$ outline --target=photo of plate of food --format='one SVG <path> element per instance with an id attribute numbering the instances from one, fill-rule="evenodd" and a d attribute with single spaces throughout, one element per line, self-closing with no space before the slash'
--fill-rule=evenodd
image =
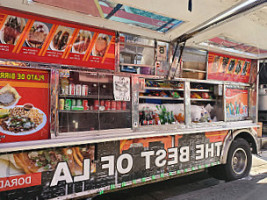
<path id="1" fill-rule="evenodd" d="M 92 38 L 92 35 L 90 31 L 80 30 L 80 31 L 72 47 L 72 52 L 75 53 L 84 54 L 88 48 Z"/>
<path id="2" fill-rule="evenodd" d="M 29 47 L 37 48 L 41 48 L 49 32 L 49 29 L 46 24 L 43 23 L 38 21 L 35 21 L 29 32 L 29 33 L 26 39 L 26 42 Z"/>
<path id="3" fill-rule="evenodd" d="M 99 34 L 92 51 L 92 55 L 94 56 L 98 56 L 103 57 L 107 49 L 108 45 L 110 41 L 110 39 L 108 35 L 104 34 Z"/>
<path id="4" fill-rule="evenodd" d="M 17 42 L 21 34 L 24 29 L 25 25 L 25 19 L 18 17 L 9 15 L 6 19 L 5 23 L 0 32 L 0 39 L 3 44 L 7 44 L 16 45 Z"/>
<path id="5" fill-rule="evenodd" d="M 50 44 L 50 48 L 53 50 L 58 51 L 63 51 L 65 50 L 70 39 L 72 34 L 73 30 L 69 28 L 61 26 L 59 26 Z"/>
<path id="6" fill-rule="evenodd" d="M 18 93 L 16 89 L 8 84 L 6 85 L 0 89 L 0 109 L 3 108 L 11 108 L 16 105 L 21 97 Z"/>
<path id="7" fill-rule="evenodd" d="M 32 134 L 42 129 L 45 125 L 47 121 L 47 118 L 44 112 L 37 108 L 36 108 L 31 104 L 24 104 L 26 105 L 21 105 L 8 109 L 0 109 L 0 132 L 9 135 L 19 136 Z"/>

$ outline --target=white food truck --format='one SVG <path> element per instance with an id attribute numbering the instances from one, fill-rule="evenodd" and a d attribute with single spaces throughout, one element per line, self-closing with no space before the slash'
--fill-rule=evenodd
<path id="1" fill-rule="evenodd" d="M 261 142 L 258 121 L 258 69 L 267 57 L 266 25 L 267 1 L 239 0 L 208 0 L 202 1 L 142 0 L 85 0 L 76 1 L 64 0 L 53 1 L 35 0 L 0 0 L 0 200 L 19 199 L 71 199 L 94 196 L 109 192 L 186 175 L 205 170 L 216 178 L 229 181 L 248 176 L 252 162 L 252 155 L 260 152 Z"/>

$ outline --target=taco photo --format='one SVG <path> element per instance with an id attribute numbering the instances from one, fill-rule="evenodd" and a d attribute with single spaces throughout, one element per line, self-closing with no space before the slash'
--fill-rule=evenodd
<path id="1" fill-rule="evenodd" d="M 17 103 L 21 97 L 18 93 L 16 89 L 8 84 L 6 85 L 0 89 L 0 108 L 8 108 L 13 106 L 17 104 Z"/>
<path id="2" fill-rule="evenodd" d="M 71 28 L 68 28 L 63 26 L 59 26 L 50 44 L 50 48 L 53 50 L 59 51 L 63 51 L 65 50 L 70 39 L 73 31 Z"/>

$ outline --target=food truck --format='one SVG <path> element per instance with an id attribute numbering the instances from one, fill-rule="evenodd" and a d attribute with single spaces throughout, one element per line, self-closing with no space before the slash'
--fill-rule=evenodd
<path id="1" fill-rule="evenodd" d="M 145 2 L 141 1 L 111 1 L 107 0 L 83 1 L 84 6 L 67 0 L 56 1 L 4 1 L 0 0 L 0 169 L 0 199 L 70 199 L 88 197 L 186 175 L 205 170 L 215 177 L 229 181 L 248 176 L 252 162 L 252 154 L 258 154 L 260 149 L 258 137 L 257 113 L 258 99 L 258 65 L 267 55 L 267 46 L 265 41 L 255 46 L 248 35 L 243 31 L 237 32 L 240 27 L 249 22 L 247 29 L 257 26 L 260 30 L 255 30 L 254 37 L 262 36 L 266 26 L 262 25 L 266 11 L 266 1 L 208 1 L 204 3 L 188 1 L 181 2 L 179 8 L 167 0 L 170 5 L 165 8 L 166 1 Z M 208 14 L 203 7 L 208 4 L 210 9 Z M 180 12 L 180 18 L 174 14 Z"/>

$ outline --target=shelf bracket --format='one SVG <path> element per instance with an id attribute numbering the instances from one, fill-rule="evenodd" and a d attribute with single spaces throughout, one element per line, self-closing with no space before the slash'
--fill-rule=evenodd
<path id="1" fill-rule="evenodd" d="M 177 52 L 180 42 L 178 41 L 177 40 L 174 52 L 172 58 L 172 63 L 171 63 L 167 79 L 169 79 L 169 80 L 174 78 L 178 68 L 178 65 L 177 65 L 175 69 L 172 69 L 172 66 L 175 59 L 175 56 Z M 181 60 L 182 56 L 186 42 L 186 40 L 182 42 L 182 45 L 180 45 L 180 51 L 179 53 L 178 64 L 182 61 Z M 175 71 L 174 72 L 174 73 L 171 72 Z"/>

